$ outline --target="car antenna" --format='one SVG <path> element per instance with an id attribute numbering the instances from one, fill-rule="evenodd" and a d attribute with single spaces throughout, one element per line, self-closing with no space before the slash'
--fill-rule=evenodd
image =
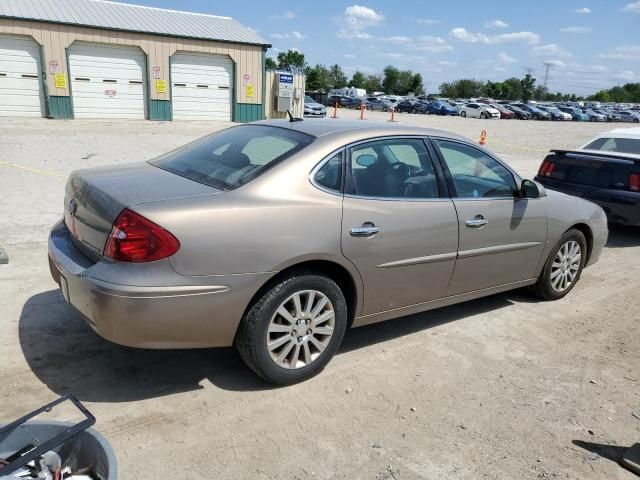
<path id="1" fill-rule="evenodd" d="M 293 116 L 289 109 L 287 109 L 287 113 L 289 117 L 289 121 L 292 122 L 304 121 L 303 120 L 303 118 L 295 117 L 293 117 Z"/>

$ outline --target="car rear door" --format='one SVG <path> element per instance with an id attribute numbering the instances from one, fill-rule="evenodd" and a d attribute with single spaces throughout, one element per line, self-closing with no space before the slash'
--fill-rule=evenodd
<path id="1" fill-rule="evenodd" d="M 394 137 L 359 143 L 348 148 L 341 243 L 343 253 L 357 268 L 362 276 L 364 287 L 363 316 L 413 305 L 443 297 L 454 268 L 458 242 L 458 222 L 453 202 L 448 196 L 439 165 L 435 165 L 429 153 L 424 139 L 417 137 Z"/>
<path id="2" fill-rule="evenodd" d="M 448 296 L 534 279 L 547 237 L 547 215 L 545 198 L 521 198 L 515 195 L 517 187 L 513 174 L 497 160 L 481 150 L 469 144 L 449 139 L 434 138 L 432 142 L 438 153 L 459 219 L 459 240 L 458 255 L 454 272 L 446 292 Z"/>

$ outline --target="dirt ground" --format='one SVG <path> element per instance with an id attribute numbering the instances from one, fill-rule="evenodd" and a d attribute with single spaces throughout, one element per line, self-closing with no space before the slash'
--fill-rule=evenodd
<path id="1" fill-rule="evenodd" d="M 32 172 L 0 164 L 0 244 L 9 253 L 10 263 L 0 267 L 0 423 L 8 421 L 67 392 L 75 394 L 98 417 L 96 428 L 106 436 L 116 451 L 121 479 L 438 479 L 637 479 L 616 463 L 625 448 L 640 440 L 640 422 L 631 416 L 640 410 L 640 230 L 615 228 L 600 262 L 585 271 L 581 281 L 570 295 L 559 302 L 540 303 L 520 290 L 348 332 L 342 349 L 320 376 L 296 386 L 274 389 L 259 380 L 244 366 L 234 350 L 160 351 L 137 350 L 114 345 L 96 336 L 63 300 L 48 272 L 46 245 L 48 229 L 61 217 L 65 176 L 73 169 L 147 159 L 224 126 L 219 123 L 169 123 L 0 119 L 0 161 L 38 170 Z M 575 147 L 587 141 L 595 132 L 614 127 L 601 124 L 480 120 L 404 114 L 399 120 L 452 130 L 476 140 L 485 127 L 489 146 L 528 177 L 534 174 L 548 148 Z M 388 114 L 366 112 L 368 121 L 388 119 Z M 339 111 L 340 117 L 357 117 L 357 111 Z"/>

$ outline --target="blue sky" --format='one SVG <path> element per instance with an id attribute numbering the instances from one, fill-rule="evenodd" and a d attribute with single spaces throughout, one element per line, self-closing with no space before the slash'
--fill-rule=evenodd
<path id="1" fill-rule="evenodd" d="M 333 1 L 269 0 L 218 1 L 202 0 L 123 0 L 128 3 L 229 16 L 254 29 L 273 45 L 268 54 L 275 57 L 279 51 L 295 48 L 303 52 L 310 64 L 341 64 L 348 74 L 358 69 L 366 73 L 377 73 L 390 64 L 422 73 L 427 91 L 436 92 L 441 82 L 464 77 L 482 80 L 499 80 L 513 76 L 522 76 L 529 67 L 542 84 L 546 63 L 550 64 L 549 90 L 589 94 L 599 89 L 629 82 L 640 82 L 640 0 L 540 0 L 529 2 L 514 0 L 495 0 L 490 2 L 459 0 L 440 1 L 400 0 L 393 2 L 378 0 Z"/>

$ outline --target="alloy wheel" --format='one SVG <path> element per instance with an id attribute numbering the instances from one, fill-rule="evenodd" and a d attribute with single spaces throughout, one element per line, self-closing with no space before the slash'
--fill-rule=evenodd
<path id="1" fill-rule="evenodd" d="M 303 290 L 295 293 L 282 302 L 272 317 L 267 330 L 267 348 L 270 356 L 274 363 L 280 367 L 288 369 L 296 369 L 306 367 L 319 358 L 330 342 L 335 328 L 335 313 L 333 305 L 327 296 L 318 290 Z"/>
<path id="2" fill-rule="evenodd" d="M 552 288 L 557 292 L 561 293 L 568 289 L 575 281 L 581 266 L 581 248 L 578 242 L 571 240 L 562 245 L 557 252 L 552 264 L 550 278 Z"/>

